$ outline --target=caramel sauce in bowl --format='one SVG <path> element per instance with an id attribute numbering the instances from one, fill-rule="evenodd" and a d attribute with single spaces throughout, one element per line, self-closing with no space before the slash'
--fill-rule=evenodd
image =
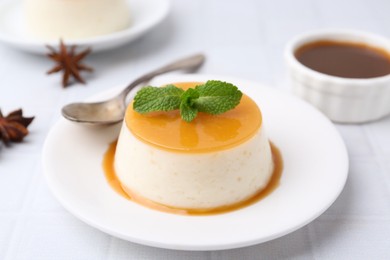
<path id="1" fill-rule="evenodd" d="M 368 33 L 351 30 L 319 30 L 297 36 L 288 43 L 285 49 L 285 56 L 290 73 L 293 93 L 304 99 L 315 106 L 334 122 L 345 123 L 361 123 L 379 119 L 390 114 L 390 65 L 390 41 L 386 38 Z"/>
<path id="2" fill-rule="evenodd" d="M 390 56 L 388 52 L 383 49 L 373 46 L 367 44 L 350 42 L 324 40 L 320 40 L 301 45 L 295 52 L 295 56 L 299 62 L 305 66 L 318 72 L 333 76 L 347 78 L 356 78 L 365 79 L 385 76 L 390 74 Z"/>

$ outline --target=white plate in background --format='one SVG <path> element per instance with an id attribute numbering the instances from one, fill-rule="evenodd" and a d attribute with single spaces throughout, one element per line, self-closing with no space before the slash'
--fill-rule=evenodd
<path id="1" fill-rule="evenodd" d="M 127 29 L 109 34 L 78 40 L 64 40 L 66 44 L 70 45 L 74 44 L 83 47 L 92 47 L 94 52 L 112 49 L 130 42 L 144 34 L 157 25 L 168 15 L 170 6 L 169 0 L 127 0 L 131 13 L 132 23 Z M 0 42 L 12 47 L 25 51 L 40 54 L 47 53 L 46 44 L 56 47 L 60 44 L 58 40 L 51 40 L 47 41 L 38 39 L 28 35 L 25 29 L 23 13 L 23 4 L 21 0 L 8 0 L 0 4 Z"/>

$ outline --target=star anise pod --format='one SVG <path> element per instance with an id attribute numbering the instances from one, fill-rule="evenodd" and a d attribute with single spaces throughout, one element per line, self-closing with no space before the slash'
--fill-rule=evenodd
<path id="1" fill-rule="evenodd" d="M 18 109 L 10 113 L 5 117 L 4 117 L 0 109 L 0 140 L 2 140 L 5 145 L 9 145 L 10 142 L 21 142 L 28 133 L 27 126 L 33 121 L 34 117 L 23 117 L 22 109 Z"/>
<path id="2" fill-rule="evenodd" d="M 80 53 L 76 55 L 76 50 L 77 46 L 73 45 L 68 49 L 62 40 L 60 40 L 60 44 L 58 53 L 53 47 L 46 45 L 50 52 L 47 56 L 58 64 L 46 73 L 50 74 L 58 72 L 63 71 L 62 85 L 65 89 L 69 84 L 69 80 L 71 76 L 77 81 L 81 83 L 85 84 L 84 80 L 80 75 L 80 71 L 85 71 L 92 72 L 93 68 L 79 62 L 84 58 L 92 51 L 88 48 Z"/>

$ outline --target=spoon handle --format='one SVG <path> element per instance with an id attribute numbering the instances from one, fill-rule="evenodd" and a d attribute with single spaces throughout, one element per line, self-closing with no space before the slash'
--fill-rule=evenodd
<path id="1" fill-rule="evenodd" d="M 192 70 L 196 69 L 201 66 L 204 62 L 206 57 L 202 54 L 198 54 L 189 57 L 178 60 L 172 63 L 166 65 L 160 68 L 146 74 L 138 78 L 131 83 L 120 93 L 120 97 L 124 99 L 125 99 L 128 93 L 134 88 L 140 84 L 144 82 L 148 81 L 157 76 L 165 73 L 177 70 L 192 69 Z"/>

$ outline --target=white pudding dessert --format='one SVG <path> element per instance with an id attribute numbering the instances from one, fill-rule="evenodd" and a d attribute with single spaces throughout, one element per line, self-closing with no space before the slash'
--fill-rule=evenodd
<path id="1" fill-rule="evenodd" d="M 131 197 L 141 197 L 155 203 L 178 209 L 201 210 L 209 210 L 237 204 L 251 198 L 263 190 L 270 181 L 274 168 L 272 154 L 269 142 L 262 123 L 262 115 L 256 103 L 244 94 L 239 105 L 233 109 L 221 115 L 212 115 L 201 113 L 190 123 L 181 120 L 179 111 L 161 112 L 155 112 L 148 114 L 140 114 L 134 111 L 132 105 L 128 107 L 118 141 L 115 154 L 114 166 L 117 177 L 120 181 L 123 189 Z M 194 87 L 197 83 L 180 83 L 174 85 L 183 88 Z"/>
<path id="2" fill-rule="evenodd" d="M 125 0 L 25 0 L 24 4 L 25 20 L 28 34 L 46 40 L 56 40 L 60 38 L 67 39 L 81 39 L 110 33 L 122 30 L 126 28 L 130 25 L 130 17 L 129 8 Z"/>

